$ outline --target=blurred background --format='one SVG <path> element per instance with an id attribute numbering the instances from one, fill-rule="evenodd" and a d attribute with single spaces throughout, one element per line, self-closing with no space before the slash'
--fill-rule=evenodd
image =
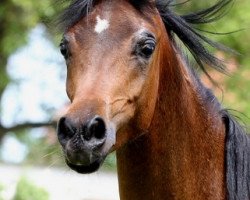
<path id="1" fill-rule="evenodd" d="M 118 189 L 115 170 L 116 166 L 114 154 L 108 157 L 100 172 L 90 175 L 79 175 L 71 171 L 65 166 L 60 147 L 57 141 L 55 130 L 57 120 L 67 107 L 68 101 L 65 90 L 66 67 L 58 48 L 62 34 L 55 27 L 56 19 L 63 8 L 67 5 L 67 1 L 59 4 L 52 0 L 35 1 L 31 0 L 0 0 L 0 7 L 0 200 L 62 200 L 66 199 L 71 200 L 95 199 L 104 200 L 118 199 Z M 217 22 L 199 28 L 210 31 L 222 33 L 242 30 L 231 34 L 221 35 L 207 34 L 207 36 L 237 51 L 239 55 L 226 54 L 218 51 L 214 52 L 218 57 L 226 61 L 230 72 L 230 76 L 226 76 L 213 71 L 209 71 L 210 75 L 216 80 L 220 87 L 215 87 L 203 76 L 203 81 L 214 90 L 219 99 L 226 107 L 237 110 L 239 115 L 247 126 L 250 124 L 250 54 L 250 5 L 249 0 L 235 0 L 233 7 L 229 8 L 225 17 Z M 216 1 L 205 1 L 193 0 L 174 8 L 181 14 L 211 5 Z M 184 1 L 175 1 L 179 3 Z"/>

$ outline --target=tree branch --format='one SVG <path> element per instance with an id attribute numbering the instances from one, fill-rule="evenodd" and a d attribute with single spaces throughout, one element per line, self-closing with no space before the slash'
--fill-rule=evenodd
<path id="1" fill-rule="evenodd" d="M 2 137 L 9 132 L 14 132 L 30 128 L 34 128 L 47 127 L 51 127 L 56 128 L 57 121 L 56 123 L 56 121 L 52 121 L 50 122 L 32 123 L 28 122 L 21 124 L 16 125 L 11 127 L 4 127 L 0 122 L 0 141 Z"/>

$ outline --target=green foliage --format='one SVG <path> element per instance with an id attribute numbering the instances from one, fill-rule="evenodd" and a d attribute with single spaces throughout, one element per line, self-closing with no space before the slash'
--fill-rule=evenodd
<path id="1" fill-rule="evenodd" d="M 230 78 L 227 79 L 225 85 L 226 83 L 227 92 L 224 101 L 228 108 L 231 108 L 238 111 L 240 113 L 234 113 L 238 116 L 239 116 L 242 121 L 248 126 L 250 125 L 250 102 L 249 104 L 250 96 L 250 72 L 249 65 L 245 65 L 241 67 L 240 67 L 238 71 Z"/>
<path id="2" fill-rule="evenodd" d="M 52 132 L 49 134 L 54 134 L 52 139 L 48 139 L 48 135 L 46 134 L 44 136 L 38 137 L 35 136 L 28 131 L 26 129 L 26 131 L 17 135 L 17 139 L 22 143 L 28 147 L 29 151 L 27 156 L 24 162 L 26 164 L 32 164 L 36 163 L 36 165 L 41 165 L 49 167 L 50 166 L 65 166 L 65 163 L 62 154 L 61 148 L 59 144 L 59 142 L 57 142 L 56 133 Z M 45 134 L 47 130 L 46 128 L 44 132 Z"/>
<path id="3" fill-rule="evenodd" d="M 35 163 L 38 165 L 43 165 L 48 167 L 51 166 L 64 166 L 65 164 L 62 154 L 62 151 L 58 141 L 56 144 L 48 144 L 44 138 L 41 139 L 38 139 L 34 140 L 34 143 L 30 143 L 29 146 L 29 153 L 27 157 L 26 162 L 27 164 L 31 164 Z"/>
<path id="4" fill-rule="evenodd" d="M 54 1 L 48 0 L 39 1 L 25 0 L 20 1 L 18 0 L 4 0 L 0 5 L 0 19 L 1 25 L 4 29 L 3 36 L 0 41 L 1 49 L 1 54 L 8 56 L 12 53 L 19 47 L 25 43 L 27 39 L 27 33 L 35 26 L 39 23 L 47 23 L 52 20 L 52 19 L 56 13 L 56 7 L 51 3 Z"/>
<path id="5" fill-rule="evenodd" d="M 228 55 L 232 58 L 234 56 L 238 65 L 237 71 L 233 72 L 231 77 L 227 78 L 225 85 L 226 90 L 229 93 L 225 93 L 224 101 L 226 105 L 230 108 L 238 110 L 240 112 L 244 113 L 244 115 L 240 115 L 243 120 L 246 124 L 250 124 L 250 106 L 249 102 L 250 98 L 250 60 L 249 55 L 250 51 L 250 35 L 248 30 L 250 27 L 250 5 L 248 0 L 237 0 L 234 4 L 225 17 L 217 23 L 215 29 L 221 32 L 228 32 L 237 30 L 241 30 L 239 32 L 222 36 L 218 36 L 214 39 L 234 49 L 241 54 L 240 56 Z"/>
<path id="6" fill-rule="evenodd" d="M 5 188 L 1 183 L 0 186 L 0 200 L 4 200 L 3 195 L 2 197 L 2 192 L 3 192 Z"/>
<path id="7" fill-rule="evenodd" d="M 113 153 L 109 155 L 108 156 L 105 160 L 103 165 L 103 169 L 109 171 L 115 171 L 116 169 L 116 157 L 115 153 Z"/>
<path id="8" fill-rule="evenodd" d="M 42 188 L 38 187 L 28 180 L 27 178 L 23 177 L 18 181 L 15 195 L 13 200 L 49 200 L 49 195 L 47 191 Z"/>

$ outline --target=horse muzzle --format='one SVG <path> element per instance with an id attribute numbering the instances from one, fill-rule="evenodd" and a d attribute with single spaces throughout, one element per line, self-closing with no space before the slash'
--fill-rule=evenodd
<path id="1" fill-rule="evenodd" d="M 69 117 L 63 117 L 59 120 L 58 125 L 58 139 L 63 149 L 65 157 L 66 162 L 69 167 L 79 173 L 91 173 L 99 169 L 110 150 L 114 144 L 115 140 L 114 136 L 114 132 L 110 125 L 106 123 L 102 117 L 98 116 L 95 116 L 84 122 L 75 122 L 75 120 Z"/>

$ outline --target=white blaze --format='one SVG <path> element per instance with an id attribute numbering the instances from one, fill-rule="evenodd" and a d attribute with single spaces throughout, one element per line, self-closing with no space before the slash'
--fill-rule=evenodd
<path id="1" fill-rule="evenodd" d="M 98 15 L 96 19 L 97 21 L 95 28 L 95 32 L 100 33 L 107 29 L 108 29 L 109 25 L 109 22 L 105 19 L 101 19 Z"/>

